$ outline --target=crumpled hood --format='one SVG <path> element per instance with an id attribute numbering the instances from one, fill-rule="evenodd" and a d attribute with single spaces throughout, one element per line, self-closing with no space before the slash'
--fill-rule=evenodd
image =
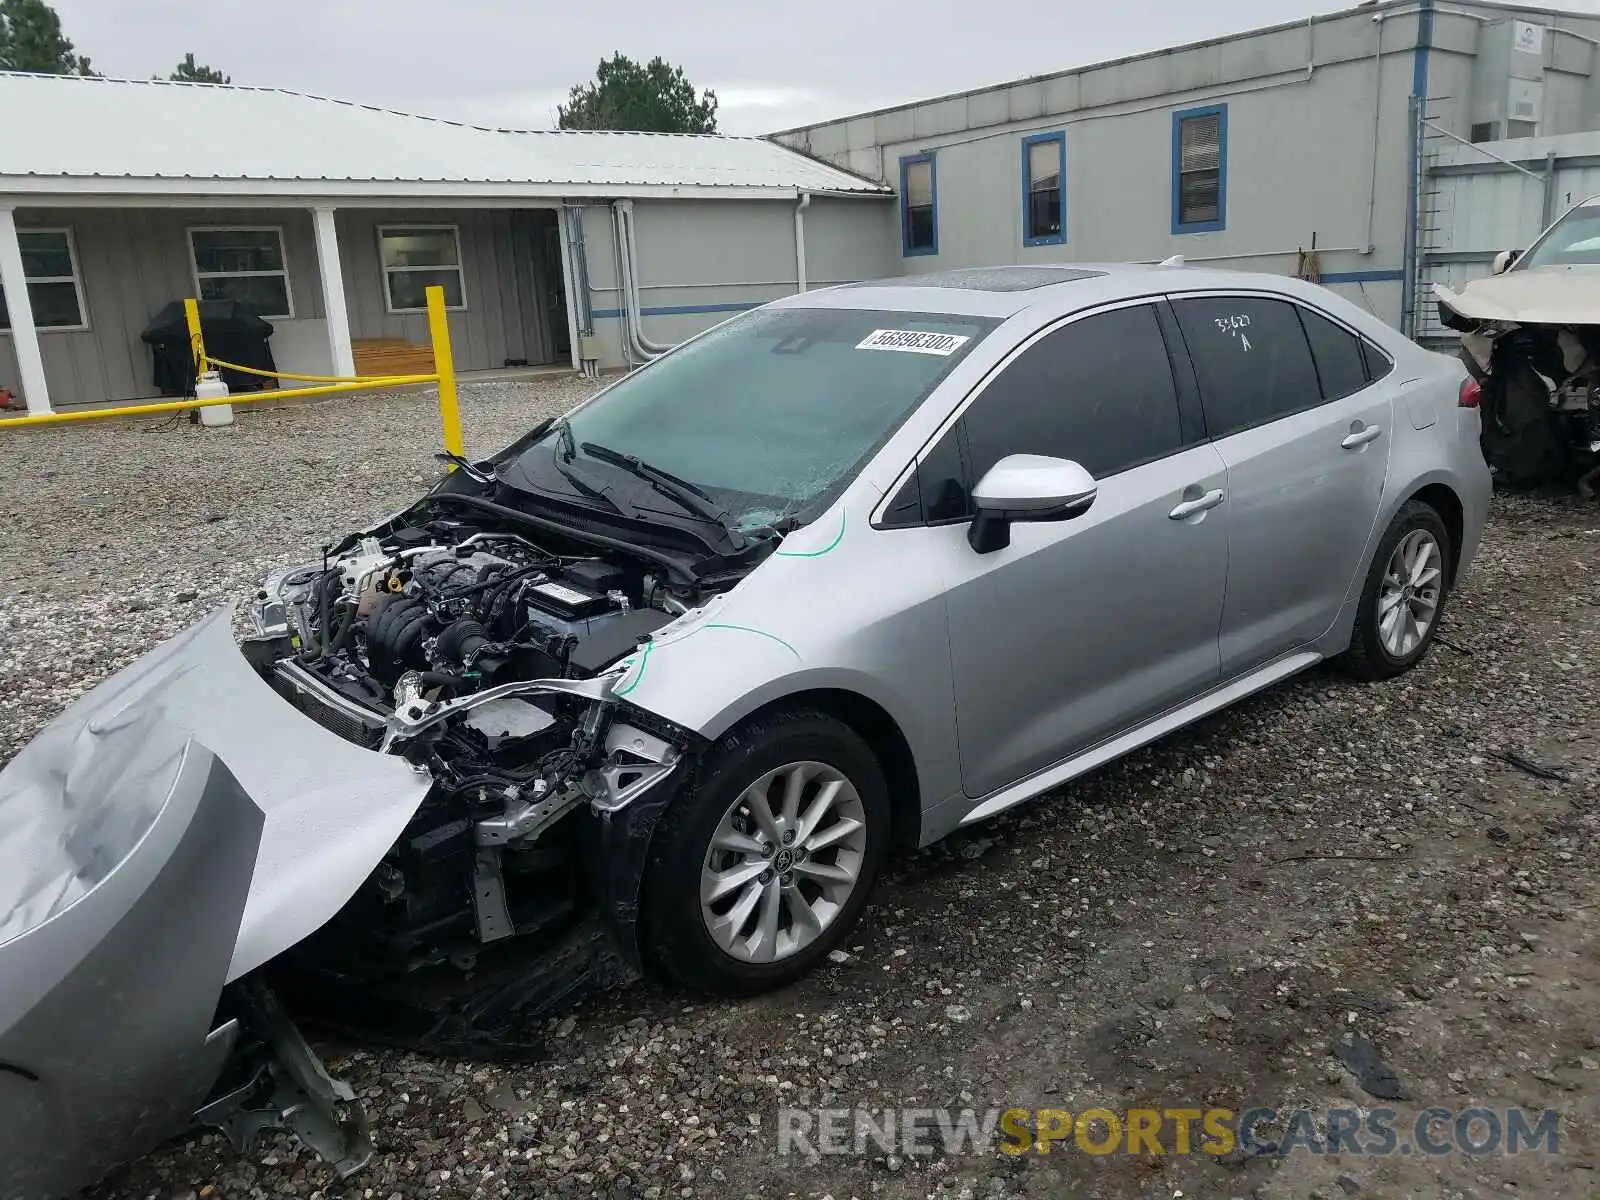
<path id="1" fill-rule="evenodd" d="M 253 672 L 233 640 L 230 609 L 222 609 L 177 636 L 81 698 L 0 771 L 0 955 L 5 945 L 68 909 L 108 878 L 133 852 L 164 809 L 188 747 L 196 743 L 222 761 L 263 816 L 259 846 L 227 977 L 231 981 L 281 953 L 320 927 L 351 898 L 417 810 L 431 783 L 402 759 L 353 746 L 294 709 Z"/>
<path id="2" fill-rule="evenodd" d="M 1456 292 L 1439 283 L 1434 288 L 1436 298 L 1465 319 L 1520 324 L 1577 325 L 1600 325 L 1600 268 L 1585 266 L 1561 266 L 1512 271 L 1472 281 Z"/>

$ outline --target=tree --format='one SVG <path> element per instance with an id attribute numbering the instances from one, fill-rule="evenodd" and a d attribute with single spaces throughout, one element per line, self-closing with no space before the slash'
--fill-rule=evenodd
<path id="1" fill-rule="evenodd" d="M 231 83 L 231 79 L 222 72 L 203 64 L 196 64 L 194 52 L 189 52 L 168 77 L 170 81 L 221 84 Z"/>
<path id="2" fill-rule="evenodd" d="M 94 75 L 88 57 L 75 54 L 73 43 L 63 34 L 59 15 L 43 0 L 0 0 L 0 69 L 33 73 L 53 74 Z"/>
<path id="3" fill-rule="evenodd" d="M 696 133 L 716 133 L 717 97 L 709 88 L 698 95 L 681 67 L 673 67 L 658 56 L 643 66 L 619 52 L 599 63 L 595 81 L 571 87 L 567 104 L 558 105 L 558 124 L 561 129 Z"/>

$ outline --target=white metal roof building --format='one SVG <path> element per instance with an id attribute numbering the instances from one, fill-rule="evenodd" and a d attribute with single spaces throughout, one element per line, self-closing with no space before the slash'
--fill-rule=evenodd
<path id="1" fill-rule="evenodd" d="M 539 132 L 478 127 L 275 89 L 0 73 L 0 285 L 8 302 L 0 317 L 0 387 L 25 397 L 30 409 L 150 395 L 156 387 L 150 353 L 138 334 L 165 303 L 190 295 L 247 300 L 274 323 L 272 349 L 280 369 L 351 374 L 365 344 L 426 341 L 413 284 L 440 282 L 448 289 L 457 362 L 468 370 L 566 360 L 619 366 L 649 352 L 641 320 L 653 321 L 652 337 L 673 341 L 726 314 L 817 283 L 846 281 L 894 269 L 891 188 L 763 139 L 638 133 Z M 638 269 L 639 312 L 630 314 L 610 203 L 632 208 Z M 806 222 L 812 226 L 812 262 L 804 261 Z"/>
<path id="2" fill-rule="evenodd" d="M 641 133 L 524 131 L 473 126 L 277 89 L 158 81 L 130 81 L 0 72 L 0 191 L 11 194 L 182 195 L 201 186 L 216 196 L 302 194 L 310 183 L 327 196 L 455 196 L 531 198 L 695 196 L 705 194 L 877 193 L 884 187 L 761 138 Z"/>

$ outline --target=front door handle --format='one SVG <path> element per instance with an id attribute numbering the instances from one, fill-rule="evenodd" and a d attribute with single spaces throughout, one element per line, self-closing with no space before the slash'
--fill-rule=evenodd
<path id="1" fill-rule="evenodd" d="M 1374 425 L 1368 425 L 1358 430 L 1354 430 L 1343 439 L 1341 444 L 1344 449 L 1349 450 L 1358 449 L 1374 441 L 1381 436 L 1382 431 L 1381 427 Z"/>
<path id="2" fill-rule="evenodd" d="M 1197 498 L 1179 503 L 1169 514 L 1170 519 L 1181 521 L 1214 508 L 1225 500 L 1225 491 L 1221 489 L 1214 489 Z"/>

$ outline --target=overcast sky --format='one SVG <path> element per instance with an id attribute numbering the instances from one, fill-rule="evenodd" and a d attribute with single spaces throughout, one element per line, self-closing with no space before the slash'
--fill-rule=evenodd
<path id="1" fill-rule="evenodd" d="M 230 75 L 235 83 L 277 86 L 476 123 L 550 129 L 570 85 L 592 78 L 597 61 L 617 50 L 643 60 L 660 54 L 719 97 L 719 128 L 725 133 L 758 134 L 878 107 L 1057 70 L 1348 7 L 1337 0 L 1207 0 L 1196 5 L 1154 0 L 696 0 L 273 0 L 53 0 L 67 34 L 102 74 L 127 77 L 165 76 L 187 51 Z M 1600 0 L 1562 0 L 1561 9 L 1600 12 Z"/>

